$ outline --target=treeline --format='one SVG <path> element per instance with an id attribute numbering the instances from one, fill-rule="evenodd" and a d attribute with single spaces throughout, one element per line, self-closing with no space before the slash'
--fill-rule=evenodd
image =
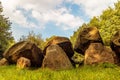
<path id="1" fill-rule="evenodd" d="M 70 36 L 70 39 L 73 45 L 74 45 L 79 32 L 85 27 L 94 26 L 98 28 L 100 32 L 100 34 L 102 38 L 105 45 L 109 46 L 110 42 L 110 39 L 113 34 L 117 31 L 120 30 L 120 1 L 118 1 L 118 2 L 114 4 L 114 8 L 110 7 L 103 11 L 101 15 L 99 16 L 95 16 L 91 19 L 89 23 L 85 24 L 85 23 L 77 29 L 78 30 L 74 32 L 72 36 Z M 10 46 L 14 43 L 15 43 L 14 38 L 12 36 L 11 27 L 11 23 L 8 18 L 6 18 L 3 14 L 2 16 L 3 9 L 0 1 L 0 53 L 2 53 Z M 46 41 L 45 41 L 41 38 L 41 34 L 36 35 L 35 33 L 31 31 L 27 36 L 22 36 L 19 41 L 29 41 L 34 43 L 42 49 L 43 49 L 46 44 L 47 41 L 51 40 L 51 39 L 56 36 L 52 36 L 52 37 L 46 39 Z"/>

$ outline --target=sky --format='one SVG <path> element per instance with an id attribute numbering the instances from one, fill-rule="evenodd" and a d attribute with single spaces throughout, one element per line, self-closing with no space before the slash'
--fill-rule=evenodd
<path id="1" fill-rule="evenodd" d="M 12 23 L 11 28 L 12 34 L 14 37 L 16 41 L 18 41 L 22 35 L 28 35 L 29 32 L 34 31 L 35 34 L 41 34 L 43 39 L 45 39 L 51 37 L 52 35 L 68 37 L 69 38 L 73 33 L 75 31 L 84 23 L 88 23 L 93 16 L 99 16 L 102 12 L 102 11 L 106 9 L 110 6 L 113 7 L 115 2 L 117 2 L 117 0 L 0 0 L 2 3 L 3 9 L 3 13 L 1 13 L 5 15 L 5 17 L 9 17 L 9 19 Z"/>

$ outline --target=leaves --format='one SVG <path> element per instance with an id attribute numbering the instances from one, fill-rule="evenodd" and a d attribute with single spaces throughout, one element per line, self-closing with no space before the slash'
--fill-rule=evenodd
<path id="1" fill-rule="evenodd" d="M 73 46 L 74 47 L 76 40 L 80 31 L 82 31 L 83 28 L 88 27 L 85 23 L 77 29 L 78 30 L 74 32 L 72 36 L 70 36 L 70 41 L 72 42 Z"/>
<path id="2" fill-rule="evenodd" d="M 41 39 L 41 34 L 37 34 L 37 35 L 32 31 L 30 32 L 29 33 L 27 36 L 22 36 L 19 41 L 27 41 L 31 42 L 35 44 L 40 48 L 43 49 L 43 44 L 44 42 L 42 38 Z"/>
<path id="3" fill-rule="evenodd" d="M 14 44 L 14 38 L 12 36 L 11 30 L 10 32 L 11 26 L 10 28 L 11 24 L 9 20 L 7 19 L 9 18 L 3 17 L 5 16 L 1 14 L 3 10 L 2 8 L 1 1 L 0 4 L 0 52 L 2 52 L 3 53 L 13 42 Z M 2 53 L 0 53 L 0 54 L 1 54 Z"/>
<path id="4" fill-rule="evenodd" d="M 112 36 L 113 35 L 117 32 L 116 31 L 120 30 L 120 1 L 119 1 L 113 5 L 116 7 L 113 8 L 109 7 L 108 9 L 104 10 L 100 16 L 94 17 L 93 17 L 87 25 L 90 26 L 94 26 L 98 28 L 101 36 L 105 45 L 109 46 L 110 44 L 110 40 Z M 75 38 L 74 40 L 75 36 L 77 39 L 77 36 L 79 32 L 79 31 L 82 27 L 82 26 L 75 32 L 74 33 L 72 37 L 71 35 L 71 43 L 72 41 L 74 45 Z"/>

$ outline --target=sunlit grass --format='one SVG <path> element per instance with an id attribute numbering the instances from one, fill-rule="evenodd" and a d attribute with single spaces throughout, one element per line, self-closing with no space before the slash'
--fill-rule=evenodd
<path id="1" fill-rule="evenodd" d="M 48 69 L 40 69 L 32 70 L 24 69 L 20 70 L 22 69 L 17 69 L 16 66 L 12 65 L 13 66 L 4 66 L 0 67 L 0 80 L 120 80 L 120 67 L 118 67 L 113 65 L 105 66 L 107 65 L 93 66 L 82 66 L 82 67 L 69 70 L 63 70 L 55 71 Z"/>

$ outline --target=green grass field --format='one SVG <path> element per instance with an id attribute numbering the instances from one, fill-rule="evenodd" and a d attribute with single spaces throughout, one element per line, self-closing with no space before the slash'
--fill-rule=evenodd
<path id="1" fill-rule="evenodd" d="M 120 80 L 120 67 L 118 67 L 114 65 L 107 65 L 91 66 L 84 66 L 77 68 L 69 70 L 65 70 L 55 71 L 48 69 L 38 69 L 34 70 L 22 69 L 22 70 L 15 68 L 17 67 L 13 65 L 11 66 L 4 66 L 0 67 L 0 80 Z"/>

